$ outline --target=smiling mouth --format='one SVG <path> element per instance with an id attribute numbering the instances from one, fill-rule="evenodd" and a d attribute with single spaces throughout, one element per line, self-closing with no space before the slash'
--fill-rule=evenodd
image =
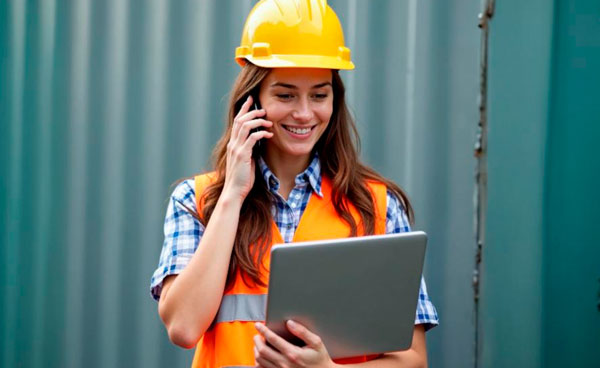
<path id="1" fill-rule="evenodd" d="M 303 128 L 299 128 L 283 125 L 282 125 L 284 129 L 285 129 L 295 134 L 297 134 L 301 135 L 310 133 L 310 132 L 315 126 Z"/>

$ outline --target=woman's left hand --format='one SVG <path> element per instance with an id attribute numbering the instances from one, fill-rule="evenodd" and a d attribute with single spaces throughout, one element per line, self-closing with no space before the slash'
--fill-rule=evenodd
<path id="1" fill-rule="evenodd" d="M 260 334 L 254 337 L 254 341 L 255 345 L 254 350 L 257 367 L 270 368 L 314 367 L 323 368 L 332 368 L 335 364 L 331 359 L 320 337 L 310 331 L 305 327 L 297 322 L 290 321 L 287 321 L 288 330 L 293 334 L 303 340 L 307 345 L 303 347 L 299 347 L 288 342 L 267 327 L 262 323 L 256 323 L 256 327 Z M 269 342 L 274 349 L 270 347 L 266 344 L 265 340 Z"/>

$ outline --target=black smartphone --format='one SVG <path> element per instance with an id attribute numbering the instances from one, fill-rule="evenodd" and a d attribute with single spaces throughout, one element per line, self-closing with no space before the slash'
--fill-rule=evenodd
<path id="1" fill-rule="evenodd" d="M 261 109 L 260 104 L 260 102 L 257 96 L 253 94 L 252 96 L 253 100 L 253 110 L 257 110 Z M 257 154 L 261 147 L 261 143 L 262 139 L 259 139 L 253 148 L 253 156 Z M 262 130 L 264 130 L 264 127 L 260 127 L 252 129 L 251 129 L 249 134 Z"/>

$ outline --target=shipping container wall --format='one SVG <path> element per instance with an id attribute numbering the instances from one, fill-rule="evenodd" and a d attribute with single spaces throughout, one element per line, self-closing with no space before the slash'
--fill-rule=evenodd
<path id="1" fill-rule="evenodd" d="M 598 367 L 600 360 L 600 236 L 598 229 L 600 201 L 600 182 L 600 3 L 596 0 L 534 1 L 498 0 L 490 27 L 489 92 L 489 158 L 487 238 L 483 254 L 483 273 L 479 331 L 481 367 Z"/>
<path id="2" fill-rule="evenodd" d="M 172 182 L 210 168 L 210 152 L 222 131 L 229 90 L 239 68 L 233 60 L 234 48 L 238 45 L 244 20 L 254 2 L 238 0 L 184 1 L 99 1 L 14 0 L 0 2 L 0 320 L 0 367 L 142 367 L 189 366 L 192 353 L 171 345 L 157 315 L 157 304 L 149 295 L 150 276 L 157 265 L 162 242 L 162 224 Z M 425 275 L 431 297 L 440 315 L 441 325 L 427 334 L 430 365 L 438 367 L 465 367 L 474 364 L 474 313 L 471 281 L 475 254 L 473 202 L 475 160 L 473 152 L 477 122 L 480 32 L 477 27 L 478 2 L 450 1 L 339 0 L 329 2 L 341 18 L 356 70 L 342 73 L 347 88 L 349 104 L 360 129 L 363 159 L 407 190 L 416 210 L 416 228 L 429 233 Z"/>

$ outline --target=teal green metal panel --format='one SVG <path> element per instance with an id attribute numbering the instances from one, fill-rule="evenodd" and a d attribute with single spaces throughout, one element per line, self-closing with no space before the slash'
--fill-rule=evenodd
<path id="1" fill-rule="evenodd" d="M 2 231 L 0 234 L 0 260 L 6 259 L 9 255 L 10 250 L 6 246 L 9 214 L 8 215 L 8 208 L 9 168 L 9 137 L 11 125 L 9 122 L 10 117 L 8 113 L 10 110 L 9 105 L 11 89 L 6 81 L 10 80 L 8 53 L 9 43 L 10 38 L 8 31 L 10 28 L 9 22 L 11 18 L 7 7 L 0 5 L 0 51 L 0 81 L 1 86 L 0 91 L 0 223 Z M 3 362 L 7 354 L 4 335 L 7 328 L 8 321 L 7 318 L 0 318 L 0 362 Z M 0 295 L 7 295 L 9 288 L 7 276 L 5 272 L 0 272 Z M 7 316 L 8 308 L 8 303 L 3 300 L 0 303 L 0 316 Z"/>
<path id="2" fill-rule="evenodd" d="M 562 367 L 567 366 L 596 367 L 600 358 L 597 348 L 600 344 L 600 313 L 598 307 L 600 258 L 597 226 L 600 201 L 597 189 L 599 167 L 597 142 L 600 137 L 599 123 L 600 43 L 600 9 L 597 1 L 574 0 L 570 1 L 543 2 L 498 1 L 491 25 L 489 91 L 489 168 L 487 241 L 484 247 L 481 331 L 482 367 Z"/>
<path id="3" fill-rule="evenodd" d="M 496 1 L 496 8 L 490 27 L 488 97 L 489 114 L 488 161 L 488 191 L 486 241 L 483 251 L 480 333 L 481 361 L 483 367 L 541 367 L 542 339 L 540 333 L 542 326 L 542 265 L 545 147 L 549 105 L 548 101 L 551 71 L 553 8 L 547 1 L 508 1 Z"/>
<path id="4" fill-rule="evenodd" d="M 554 61 L 549 130 L 546 171 L 544 266 L 544 346 L 543 367 L 577 366 L 582 367 L 597 367 L 600 361 L 600 236 L 598 229 L 600 198 L 598 187 L 600 180 L 600 151 L 598 146 L 600 132 L 600 2 L 588 0 L 557 1 L 554 29 Z"/>
<path id="5" fill-rule="evenodd" d="M 0 2 L 0 155 L 0 317 L 0 367 L 55 367 L 156 367 L 189 365 L 192 353 L 170 345 L 148 291 L 150 275 L 157 264 L 162 240 L 162 222 L 170 185 L 177 179 L 207 169 L 211 149 L 221 133 L 228 92 L 238 68 L 231 56 L 253 1 L 93 1 L 16 1 Z M 340 16 L 357 69 L 343 74 L 363 142 L 363 158 L 384 174 L 400 183 L 411 195 L 417 214 L 417 227 L 430 233 L 426 268 L 429 291 L 442 319 L 442 325 L 428 333 L 429 361 L 435 367 L 472 365 L 474 335 L 471 275 L 474 260 L 473 215 L 473 145 L 477 120 L 479 33 L 476 27 L 477 5 L 462 1 L 330 1 Z"/>

